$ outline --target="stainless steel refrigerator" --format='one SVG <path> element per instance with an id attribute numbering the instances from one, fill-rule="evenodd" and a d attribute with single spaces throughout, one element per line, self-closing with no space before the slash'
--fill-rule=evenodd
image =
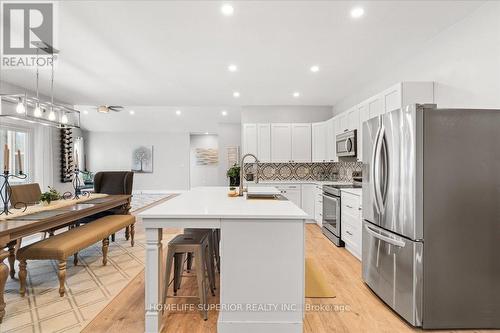
<path id="1" fill-rule="evenodd" d="M 362 273 L 364 282 L 389 306 L 412 325 L 430 329 L 459 328 L 500 328 L 500 110 L 438 109 L 433 105 L 411 105 L 367 121 L 363 125 L 363 154 L 368 157 L 363 165 L 363 219 L 362 244 Z"/>

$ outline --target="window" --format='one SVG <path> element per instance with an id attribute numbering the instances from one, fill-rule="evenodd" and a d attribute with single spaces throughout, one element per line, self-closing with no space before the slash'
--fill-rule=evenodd
<path id="1" fill-rule="evenodd" d="M 0 160 L 1 172 L 3 172 L 6 166 L 10 174 L 18 174 L 22 171 L 27 174 L 29 174 L 29 135 L 29 131 L 27 130 L 4 126 L 0 126 Z M 5 164 L 4 151 L 6 144 L 9 149 L 8 165 Z M 10 182 L 21 182 L 26 181 L 14 178 L 10 178 Z"/>

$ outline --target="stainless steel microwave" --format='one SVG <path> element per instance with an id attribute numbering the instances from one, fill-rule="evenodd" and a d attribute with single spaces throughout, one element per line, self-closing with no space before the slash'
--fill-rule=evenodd
<path id="1" fill-rule="evenodd" d="M 341 157 L 352 156 L 356 156 L 357 146 L 357 130 L 352 130 L 336 135 L 336 152 L 337 156 Z"/>

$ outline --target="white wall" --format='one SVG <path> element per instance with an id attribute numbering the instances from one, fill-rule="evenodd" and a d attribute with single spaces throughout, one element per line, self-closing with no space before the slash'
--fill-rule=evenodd
<path id="1" fill-rule="evenodd" d="M 241 122 L 244 123 L 297 123 L 317 122 L 326 120 L 332 117 L 333 111 L 331 106 L 247 106 L 242 107 Z"/>
<path id="2" fill-rule="evenodd" d="M 190 132 L 181 133 L 171 132 L 100 132 L 88 131 L 84 133 L 88 169 L 92 172 L 118 170 L 130 170 L 132 149 L 142 145 L 154 145 L 154 172 L 150 174 L 134 174 L 134 190 L 169 190 L 190 189 Z M 217 142 L 216 146 L 219 150 L 219 162 L 213 173 L 213 180 L 207 181 L 206 185 L 216 185 L 223 186 L 228 184 L 226 173 L 228 167 L 226 149 L 228 147 L 240 146 L 241 134 L 241 124 L 219 123 L 210 137 L 215 137 Z M 196 179 L 193 186 L 199 186 Z"/>
<path id="3" fill-rule="evenodd" d="M 347 96 L 334 106 L 335 113 L 339 113 L 394 84 L 400 81 L 436 81 L 435 100 L 439 107 L 486 108 L 500 108 L 500 2 L 492 1 L 487 3 L 438 35 L 426 44 L 421 46 L 421 51 L 402 64 L 395 64 L 393 69 L 364 87 Z M 418 19 L 412 24 L 419 24 Z"/>
<path id="4" fill-rule="evenodd" d="M 139 146 L 154 145 L 153 173 L 143 174 L 135 173 L 134 178 L 134 190 L 184 190 L 189 188 L 189 133 L 155 133 L 141 132 L 137 133 L 101 132 L 88 132 L 86 146 L 89 169 L 93 172 L 120 170 L 131 170 L 132 151 Z"/>
<path id="5" fill-rule="evenodd" d="M 190 187 L 205 186 L 214 186 L 219 185 L 218 171 L 220 162 L 216 165 L 198 165 L 196 159 L 196 148 L 213 149 L 218 149 L 218 135 L 191 134 L 190 137 Z"/>
<path id="6" fill-rule="evenodd" d="M 229 184 L 229 181 L 226 175 L 227 170 L 233 165 L 229 165 L 227 158 L 227 147 L 240 147 L 240 155 L 241 153 L 241 126 L 238 122 L 238 124 L 219 124 L 218 131 L 218 135 L 219 143 L 218 141 L 219 151 L 219 160 L 218 175 L 219 185 L 224 186 Z"/>

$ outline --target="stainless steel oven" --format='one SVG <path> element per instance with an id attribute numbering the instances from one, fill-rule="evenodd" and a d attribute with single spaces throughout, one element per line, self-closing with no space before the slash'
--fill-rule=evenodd
<path id="1" fill-rule="evenodd" d="M 356 156 L 357 152 L 357 130 L 349 131 L 336 135 L 336 148 L 337 156 L 341 157 L 352 156 Z"/>
<path id="2" fill-rule="evenodd" d="M 340 193 L 340 189 L 333 187 L 334 186 L 324 185 L 323 188 L 323 215 L 322 226 L 323 234 L 332 241 L 335 245 L 340 246 L 344 246 L 344 243 L 341 239 L 341 231 L 340 200 L 341 200 Z"/>

